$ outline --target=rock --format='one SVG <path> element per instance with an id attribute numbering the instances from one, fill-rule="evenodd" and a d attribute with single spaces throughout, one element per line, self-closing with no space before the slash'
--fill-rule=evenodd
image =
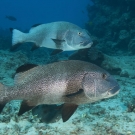
<path id="1" fill-rule="evenodd" d="M 135 54 L 133 44 L 129 43 L 135 38 L 135 36 L 132 32 L 135 28 L 135 20 L 134 11 L 135 1 L 133 0 L 124 0 L 126 1 L 120 0 L 111 0 L 107 1 L 107 0 L 102 1 L 98 0 L 93 0 L 93 4 L 94 3 L 91 7 L 90 4 L 87 8 L 89 20 L 86 24 L 86 28 L 91 34 L 92 35 L 98 38 L 99 42 L 99 44 L 98 45 L 102 52 L 106 53 L 107 54 L 117 54 L 125 52 L 130 54 L 131 55 Z M 112 44 L 107 44 L 107 42 L 112 42 Z M 131 49 L 132 47 L 133 49 L 133 50 Z M 120 49 L 121 51 L 121 52 L 119 51 Z"/>
<path id="2" fill-rule="evenodd" d="M 12 53 L 13 52 L 6 51 L 2 51 L 1 49 L 0 54 L 1 54 L 0 57 L 0 63 L 1 61 L 0 67 L 1 71 L 0 69 L 0 81 L 5 84 L 8 85 L 11 85 L 13 82 L 13 78 L 15 74 L 16 69 L 20 66 L 28 62 L 28 59 L 26 55 L 20 51 Z M 8 69 L 11 72 L 7 72 Z M 10 84 L 9 83 L 10 81 Z"/>

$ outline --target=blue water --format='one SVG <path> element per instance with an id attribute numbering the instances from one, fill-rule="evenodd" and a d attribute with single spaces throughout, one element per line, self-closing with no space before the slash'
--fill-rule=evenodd
<path id="1" fill-rule="evenodd" d="M 16 27 L 14 28 L 29 29 L 33 24 L 40 23 L 46 23 L 54 21 L 68 21 L 76 24 L 82 27 L 84 27 L 85 22 L 89 19 L 88 18 L 86 8 L 87 4 L 91 4 L 90 0 L 1 0 L 0 3 L 0 26 L 3 28 Z M 4 17 L 7 15 L 13 16 L 17 18 L 17 21 L 14 22 L 9 20 Z"/>

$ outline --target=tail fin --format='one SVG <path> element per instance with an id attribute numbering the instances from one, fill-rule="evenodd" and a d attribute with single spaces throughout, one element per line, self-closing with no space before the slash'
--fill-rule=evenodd
<path id="1" fill-rule="evenodd" d="M 26 34 L 16 29 L 14 29 L 10 28 L 10 29 L 12 32 L 12 46 L 13 46 L 17 44 L 25 42 L 26 36 Z"/>

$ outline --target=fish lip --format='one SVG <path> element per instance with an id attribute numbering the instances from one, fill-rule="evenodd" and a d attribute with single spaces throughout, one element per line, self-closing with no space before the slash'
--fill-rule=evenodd
<path id="1" fill-rule="evenodd" d="M 86 42 L 80 43 L 80 45 L 85 46 L 90 46 L 94 43 L 92 42 L 89 43 L 88 41 L 84 41 Z"/>
<path id="2" fill-rule="evenodd" d="M 119 85 L 115 85 L 117 86 L 114 86 L 111 90 L 107 92 L 107 94 L 104 98 L 104 99 L 109 98 L 118 94 L 120 90 L 120 86 Z"/>
<path id="3" fill-rule="evenodd" d="M 117 85 L 116 86 L 112 88 L 109 92 L 111 95 L 114 95 L 118 93 L 119 91 L 120 87 L 121 86 Z"/>

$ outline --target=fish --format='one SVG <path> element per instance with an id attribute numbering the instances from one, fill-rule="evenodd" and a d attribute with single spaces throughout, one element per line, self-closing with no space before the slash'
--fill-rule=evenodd
<path id="1" fill-rule="evenodd" d="M 61 61 L 43 65 L 27 64 L 23 65 L 17 69 L 14 79 L 14 84 L 11 86 L 7 86 L 0 83 L 0 113 L 6 104 L 12 100 L 21 100 L 20 110 L 19 108 L 18 117 L 26 112 L 31 110 L 40 105 L 59 105 L 57 109 L 61 110 L 61 115 L 63 122 L 66 122 L 75 112 L 79 105 L 83 104 L 92 103 L 104 99 L 109 98 L 119 93 L 120 87 L 118 83 L 108 72 L 101 68 L 91 63 L 83 61 L 75 60 L 69 60 L 65 61 Z"/>
<path id="2" fill-rule="evenodd" d="M 12 21 L 17 21 L 17 19 L 13 16 L 6 16 L 6 18 Z"/>
<path id="3" fill-rule="evenodd" d="M 70 22 L 58 21 L 59 22 L 54 22 L 43 24 L 37 24 L 31 27 L 31 28 L 28 33 L 24 33 L 16 29 L 11 28 L 10 30 L 12 31 L 12 47 L 19 46 L 17 45 L 23 43 L 27 42 L 31 42 L 34 43 L 34 44 L 31 50 L 34 50 L 40 47 L 44 47 L 58 50 L 58 53 L 64 51 L 70 51 L 82 49 L 91 47 L 92 43 L 93 43 L 90 36 L 89 32 L 87 30 L 83 29 L 76 25 Z"/>

